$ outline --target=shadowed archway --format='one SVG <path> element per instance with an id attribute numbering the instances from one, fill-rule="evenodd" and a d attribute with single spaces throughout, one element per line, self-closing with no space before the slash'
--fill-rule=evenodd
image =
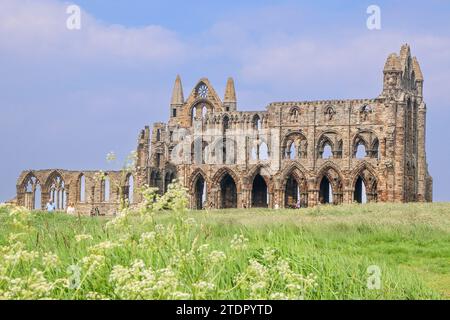
<path id="1" fill-rule="evenodd" d="M 223 177 L 220 183 L 221 208 L 225 209 L 232 208 L 237 208 L 237 189 L 236 184 L 233 178 L 230 174 L 226 173 Z"/>
<path id="2" fill-rule="evenodd" d="M 355 201 L 358 203 L 367 203 L 367 199 L 366 188 L 365 184 L 362 178 L 360 177 L 358 177 L 358 178 L 355 185 L 354 197 L 354 201 Z"/>
<path id="3" fill-rule="evenodd" d="M 285 193 L 285 207 L 288 208 L 295 208 L 299 206 L 300 193 L 299 186 L 299 185 L 296 179 L 291 175 L 290 175 L 286 182 Z"/>
<path id="4" fill-rule="evenodd" d="M 253 181 L 252 190 L 252 207 L 268 208 L 268 188 L 266 183 L 263 177 L 259 174 L 257 174 L 254 179 Z"/>
<path id="5" fill-rule="evenodd" d="M 378 198 L 378 189 L 377 191 L 378 180 L 375 172 L 372 167 L 368 164 L 364 162 L 363 166 L 359 167 L 355 172 L 353 180 L 354 191 L 353 196 L 353 201 L 359 203 L 363 203 L 377 202 Z"/>
<path id="6" fill-rule="evenodd" d="M 200 174 L 199 174 L 196 179 L 194 186 L 194 201 L 193 205 L 195 210 L 201 210 L 205 208 L 204 204 L 206 200 L 206 183 L 204 177 Z"/>
<path id="7" fill-rule="evenodd" d="M 321 181 L 320 185 L 319 198 L 319 202 L 322 204 L 328 204 L 333 203 L 333 192 L 331 184 L 327 176 L 324 176 Z"/>

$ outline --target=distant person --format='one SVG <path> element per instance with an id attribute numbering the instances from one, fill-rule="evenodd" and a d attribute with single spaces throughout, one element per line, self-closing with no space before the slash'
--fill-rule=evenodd
<path id="1" fill-rule="evenodd" d="M 66 214 L 73 215 L 75 214 L 75 208 L 73 204 L 74 203 L 70 203 L 67 208 L 66 212 L 68 213 Z"/>
<path id="2" fill-rule="evenodd" d="M 49 200 L 46 205 L 46 208 L 48 212 L 54 212 L 55 210 L 55 206 L 52 200 Z"/>
<path id="3" fill-rule="evenodd" d="M 91 216 L 98 216 L 100 215 L 100 211 L 98 207 L 95 207 L 91 209 Z"/>

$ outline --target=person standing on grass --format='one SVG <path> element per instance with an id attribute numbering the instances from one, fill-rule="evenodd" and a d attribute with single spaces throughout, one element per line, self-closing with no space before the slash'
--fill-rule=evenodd
<path id="1" fill-rule="evenodd" d="M 71 203 L 70 203 L 66 210 L 67 214 L 72 215 L 76 214 L 75 213 L 75 208 L 73 204 Z"/>
<path id="2" fill-rule="evenodd" d="M 55 211 L 55 207 L 52 201 L 53 200 L 49 200 L 46 205 L 46 208 L 48 212 L 51 212 Z"/>

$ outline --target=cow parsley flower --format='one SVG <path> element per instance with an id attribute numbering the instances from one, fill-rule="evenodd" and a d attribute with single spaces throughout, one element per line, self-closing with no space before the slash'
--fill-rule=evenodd
<path id="1" fill-rule="evenodd" d="M 58 256 L 50 252 L 46 253 L 45 252 L 43 256 L 42 257 L 42 262 L 46 267 L 51 268 L 55 268 L 60 263 L 59 258 Z"/>
<path id="2" fill-rule="evenodd" d="M 209 255 L 208 259 L 212 264 L 216 264 L 221 262 L 225 260 L 226 260 L 226 256 L 224 252 L 220 251 L 212 251 Z"/>
<path id="3" fill-rule="evenodd" d="M 143 249 L 154 246 L 155 245 L 156 235 L 157 235 L 156 232 L 152 231 L 150 232 L 149 232 L 141 234 L 141 235 L 138 246 Z"/>
<path id="4" fill-rule="evenodd" d="M 235 234 L 233 237 L 233 239 L 231 241 L 231 248 L 237 250 L 242 250 L 247 248 L 247 244 L 249 241 L 249 239 L 245 238 L 243 234 L 239 235 Z"/>
<path id="5" fill-rule="evenodd" d="M 86 240 L 93 240 L 93 237 L 91 235 L 85 234 L 78 234 L 80 235 L 76 235 L 75 238 L 76 242 L 80 242 Z"/>
<path id="6" fill-rule="evenodd" d="M 215 289 L 215 285 L 212 283 L 204 281 L 200 281 L 198 282 L 193 284 L 193 287 L 203 292 L 206 292 L 211 291 Z"/>
<path id="7" fill-rule="evenodd" d="M 103 242 L 102 242 L 95 245 L 89 248 L 89 250 L 91 253 L 95 253 L 99 254 L 104 253 L 107 251 L 114 249 L 120 246 L 120 244 L 115 242 L 112 242 L 108 240 Z"/>
<path id="8" fill-rule="evenodd" d="M 81 260 L 81 264 L 83 268 L 87 270 L 87 273 L 89 273 L 104 265 L 105 261 L 105 256 L 101 255 L 92 254 L 88 256 L 87 256 L 82 259 Z"/>
<path id="9" fill-rule="evenodd" d="M 172 295 L 172 299 L 175 300 L 188 300 L 192 298 L 192 295 L 188 293 L 180 292 L 174 292 Z"/>

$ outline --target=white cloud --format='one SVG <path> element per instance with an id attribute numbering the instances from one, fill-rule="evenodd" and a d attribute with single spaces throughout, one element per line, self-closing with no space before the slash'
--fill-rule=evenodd
<path id="1" fill-rule="evenodd" d="M 175 33 L 160 26 L 148 26 L 140 28 L 129 28 L 118 25 L 107 25 L 100 22 L 83 10 L 81 16 L 81 30 L 69 30 L 66 26 L 66 21 L 69 16 L 66 11 L 68 5 L 52 0 L 43 0 L 39 1 L 31 0 L 20 1 L 12 0 L 1 0 L 0 5 L 0 49 L 21 56 L 30 56 L 49 59 L 61 55 L 75 59 L 101 60 L 116 59 L 125 59 L 125 63 L 136 59 L 142 62 L 170 62 L 182 58 L 186 52 L 184 44 L 180 41 Z"/>

